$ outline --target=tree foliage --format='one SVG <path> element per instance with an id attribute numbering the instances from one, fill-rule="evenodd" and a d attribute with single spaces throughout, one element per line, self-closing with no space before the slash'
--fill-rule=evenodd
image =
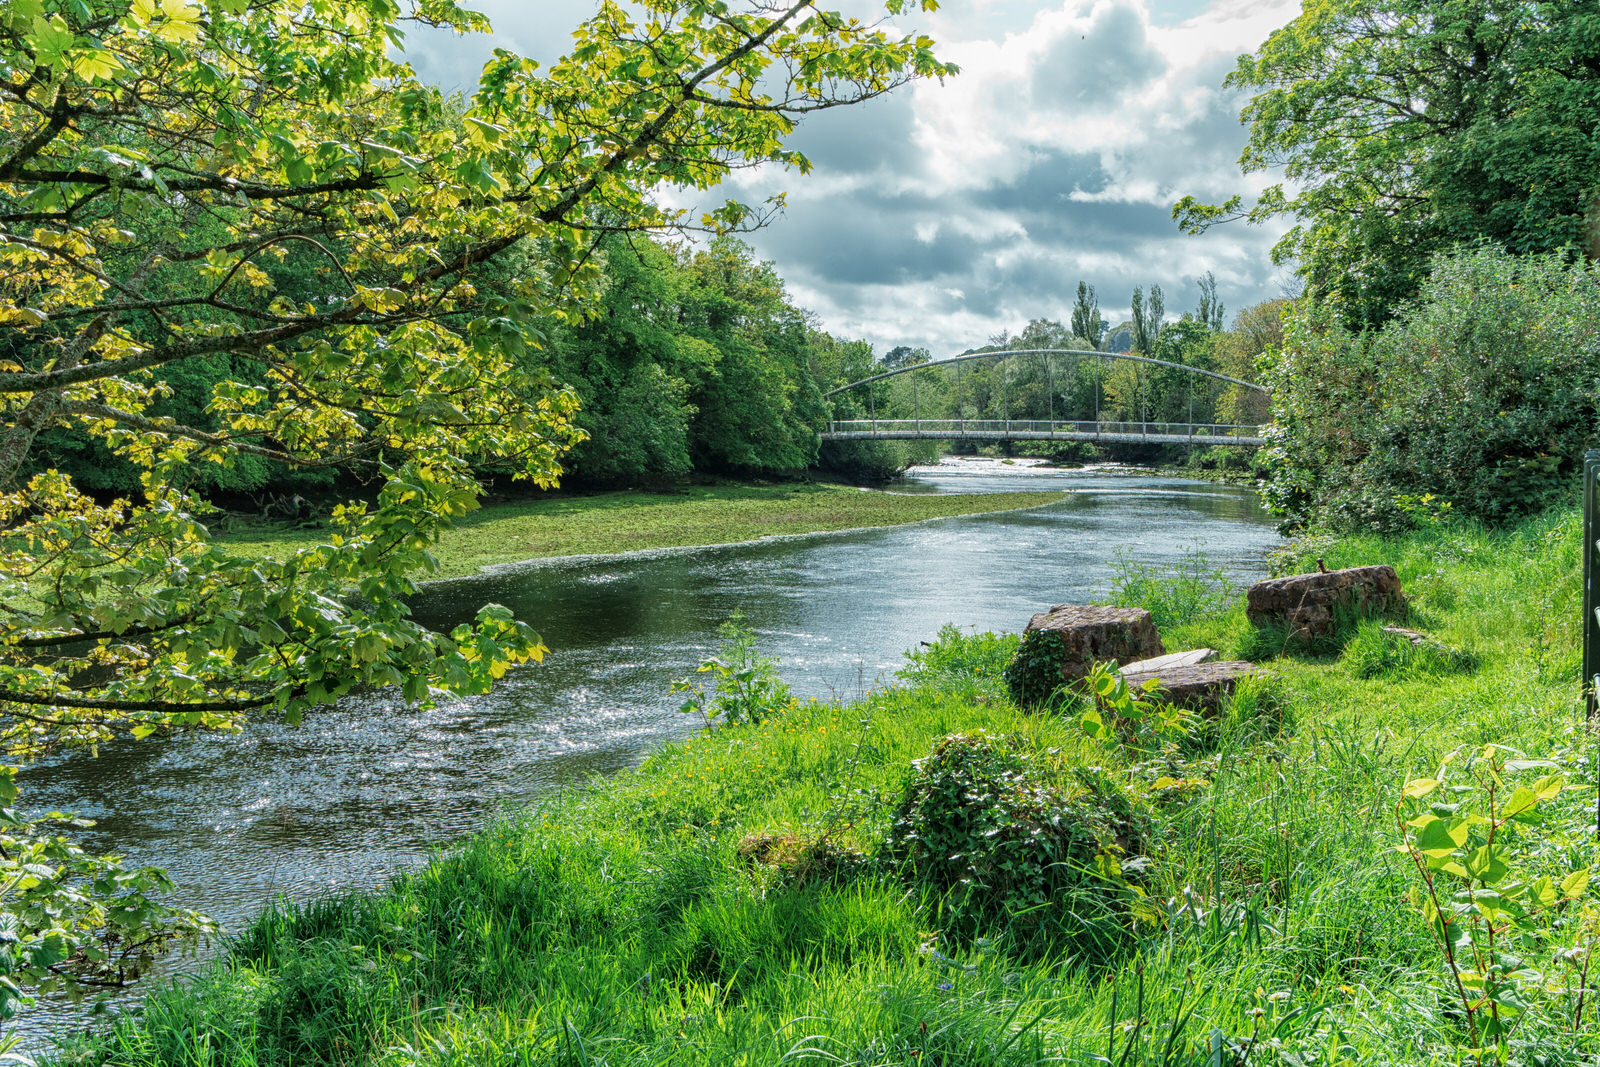
<path id="1" fill-rule="evenodd" d="M 542 486 L 555 481 L 563 453 L 580 438 L 574 399 L 525 353 L 543 343 L 538 324 L 580 322 L 600 289 L 599 244 L 607 233 L 694 225 L 722 230 L 761 222 L 771 210 L 730 203 L 701 216 L 662 206 L 651 192 L 664 184 L 708 190 L 735 167 L 808 164 L 784 140 L 803 113 L 877 96 L 915 77 L 946 74 L 927 39 L 795 1 L 787 4 L 650 0 L 625 8 L 609 1 L 575 33 L 573 52 L 548 69 L 500 49 L 469 98 L 458 103 L 419 81 L 394 53 L 410 24 L 483 31 L 485 20 L 443 0 L 13 0 L 0 11 L 0 373 L 0 732 L 14 761 L 53 748 L 202 727 L 227 728 L 265 708 L 290 719 L 359 685 L 399 685 L 408 699 L 482 691 L 512 666 L 543 655 L 537 634 L 498 605 L 444 635 L 416 624 L 404 604 L 441 528 L 478 503 L 477 467 L 489 462 Z M 139 879 L 95 874 L 62 859 L 23 859 L 50 831 L 19 825 L 0 874 L 48 899 L 6 898 L 0 1002 L 72 961 L 117 978 L 91 950 L 108 894 L 122 893 L 129 944 L 193 930 L 190 919 L 150 906 Z M 300 469 L 343 468 L 371 481 L 368 494 L 337 509 L 327 542 L 279 561 L 235 557 L 210 538 L 197 470 L 235 471 L 254 460 Z M 137 473 L 137 490 L 103 497 L 38 459 L 43 434 L 76 431 Z M 169 404 L 181 374 L 208 384 L 202 407 Z M 510 284 L 480 292 L 484 269 L 519 255 Z M 644 371 L 620 386 L 648 395 L 664 385 Z M 726 374 L 722 396 L 706 400 L 731 408 L 745 400 Z"/>
<path id="2" fill-rule="evenodd" d="M 1152 285 L 1147 297 L 1138 286 L 1134 289 L 1131 301 L 1132 320 L 1132 351 L 1138 354 L 1149 355 L 1154 353 L 1164 317 L 1164 298 L 1160 285 Z"/>
<path id="3" fill-rule="evenodd" d="M 1250 140 L 1239 162 L 1246 173 L 1281 168 L 1284 181 L 1271 185 L 1248 207 L 1239 196 L 1215 206 L 1186 197 L 1173 209 L 1184 228 L 1196 233 L 1227 219 L 1266 220 L 1286 215 L 1296 222 L 1274 249 L 1275 262 L 1297 262 L 1313 300 L 1336 299 L 1347 324 L 1378 324 L 1421 286 L 1432 255 L 1459 242 L 1488 238 L 1519 254 L 1574 247 L 1600 256 L 1600 12 L 1587 0 L 1310 0 L 1298 17 L 1241 60 L 1225 84 L 1255 92 L 1240 117 L 1250 124 Z"/>
<path id="4" fill-rule="evenodd" d="M 1071 334 L 1081 340 L 1090 349 L 1099 350 L 1108 326 L 1100 312 L 1095 288 L 1079 280 L 1075 300 L 1070 317 Z"/>
<path id="5" fill-rule="evenodd" d="M 1600 267 L 1567 264 L 1559 254 L 1517 257 L 1492 249 L 1437 259 L 1422 293 L 1381 330 L 1351 331 L 1327 304 L 1300 304 L 1286 317 L 1280 352 L 1263 357 L 1274 403 L 1267 500 L 1291 523 L 1319 519 L 1344 527 L 1403 527 L 1448 505 L 1454 513 L 1497 522 L 1536 511 L 1569 491 L 1571 474 L 1594 439 L 1600 389 Z"/>

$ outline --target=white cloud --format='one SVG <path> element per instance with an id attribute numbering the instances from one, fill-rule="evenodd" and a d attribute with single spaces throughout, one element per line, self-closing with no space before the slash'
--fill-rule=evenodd
<path id="1" fill-rule="evenodd" d="M 1234 310 L 1278 294 L 1281 282 L 1267 255 L 1279 232 L 1226 226 L 1198 238 L 1181 236 L 1170 219 L 1170 204 L 1185 194 L 1213 200 L 1261 186 L 1240 176 L 1235 163 L 1246 137 L 1236 118 L 1244 97 L 1220 86 L 1236 59 L 1298 13 L 1299 0 L 1072 0 L 1044 9 L 1025 0 L 974 0 L 901 21 L 935 37 L 940 55 L 961 65 L 962 73 L 942 84 L 932 81 L 863 107 L 813 115 L 793 138 L 817 166 L 810 176 L 766 170 L 741 173 L 727 184 L 726 194 L 750 203 L 786 189 L 788 215 L 750 240 L 789 282 L 791 293 L 836 335 L 867 338 L 882 351 L 897 344 L 925 345 L 937 354 L 959 351 L 1003 329 L 1018 330 L 1032 317 L 1065 318 L 1079 279 L 1097 286 L 1107 317 L 1118 320 L 1133 286 L 1163 285 L 1173 314 L 1195 302 L 1194 278 L 1214 270 L 1224 298 Z M 515 41 L 546 62 L 563 49 L 571 28 L 594 6 L 593 0 L 548 0 L 536 8 L 504 0 L 479 1 L 497 25 L 497 42 Z M 467 65 L 467 51 L 429 42 L 428 73 Z"/>

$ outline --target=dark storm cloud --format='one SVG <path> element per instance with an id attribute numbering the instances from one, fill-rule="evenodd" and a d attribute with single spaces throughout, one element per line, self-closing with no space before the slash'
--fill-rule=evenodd
<path id="1" fill-rule="evenodd" d="M 940 225 L 924 239 L 918 236 L 918 224 L 954 218 L 957 205 L 916 195 L 888 196 L 876 192 L 822 203 L 806 200 L 792 206 L 786 217 L 758 237 L 763 253 L 776 259 L 786 273 L 796 269 L 843 286 L 883 283 L 927 283 L 945 277 L 964 275 L 993 245 L 948 225 Z"/>
<path id="2" fill-rule="evenodd" d="M 862 105 L 820 112 L 805 119 L 792 137 L 792 144 L 804 153 L 821 173 L 841 175 L 863 174 L 881 171 L 888 175 L 910 172 L 917 167 L 920 156 L 912 141 L 915 115 L 911 94 L 904 92 L 870 101 Z"/>
<path id="3" fill-rule="evenodd" d="M 1093 21 L 1083 32 L 1063 34 L 1037 59 L 1030 83 L 1035 106 L 1062 109 L 1108 104 L 1155 80 L 1168 68 L 1165 58 L 1148 42 L 1144 21 L 1131 4 L 1097 8 Z"/>
<path id="4" fill-rule="evenodd" d="M 1111 180 L 1098 153 L 1057 151 L 1046 151 L 1038 154 L 1024 172 L 1014 179 L 979 191 L 974 194 L 975 203 L 985 208 L 1003 211 L 1031 212 L 1059 210 L 1076 193 L 1096 194 L 1104 191 Z"/>

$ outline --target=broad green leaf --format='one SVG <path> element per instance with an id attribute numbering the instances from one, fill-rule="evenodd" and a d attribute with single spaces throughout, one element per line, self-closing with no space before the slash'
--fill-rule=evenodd
<path id="1" fill-rule="evenodd" d="M 1511 871 L 1503 858 L 1504 850 L 1499 846 L 1485 845 L 1475 849 L 1465 862 L 1465 867 L 1470 875 L 1488 885 L 1496 884 Z"/>
<path id="2" fill-rule="evenodd" d="M 29 40 L 37 63 L 43 66 L 56 66 L 62 62 L 66 53 L 76 42 L 76 37 L 60 15 L 35 16 Z"/>

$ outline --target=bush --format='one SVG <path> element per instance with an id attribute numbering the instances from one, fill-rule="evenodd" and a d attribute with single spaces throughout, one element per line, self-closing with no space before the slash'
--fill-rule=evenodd
<path id="1" fill-rule="evenodd" d="M 1036 630 L 1023 636 L 1017 646 L 1015 654 L 1005 668 L 1004 677 L 1010 696 L 1021 707 L 1033 707 L 1047 702 L 1065 686 L 1061 672 L 1061 665 L 1065 655 L 1065 646 L 1061 632 L 1054 630 Z"/>
<path id="2" fill-rule="evenodd" d="M 895 812 L 885 854 L 945 898 L 945 934 L 960 937 L 1007 934 L 1022 947 L 1044 948 L 1063 940 L 1080 949 L 1108 952 L 1121 940 L 1129 903 L 1139 896 L 1127 879 L 1142 866 L 1148 833 L 1146 816 L 1130 796 L 1097 771 L 1080 769 L 1073 789 L 1059 787 L 1017 739 L 976 732 L 950 734 L 937 742 L 930 756 L 916 763 Z"/>
<path id="3" fill-rule="evenodd" d="M 1289 315 L 1281 353 L 1264 359 L 1277 424 L 1268 433 L 1266 501 L 1292 524 L 1321 521 L 1341 528 L 1392 531 L 1415 527 L 1425 517 L 1410 503 L 1433 495 L 1458 515 L 1499 523 L 1538 511 L 1569 491 L 1584 450 L 1593 440 L 1600 403 L 1600 264 L 1570 263 L 1561 255 L 1515 257 L 1488 247 L 1438 258 L 1419 297 L 1379 331 L 1354 332 L 1340 325 L 1337 308 L 1305 304 Z"/>

